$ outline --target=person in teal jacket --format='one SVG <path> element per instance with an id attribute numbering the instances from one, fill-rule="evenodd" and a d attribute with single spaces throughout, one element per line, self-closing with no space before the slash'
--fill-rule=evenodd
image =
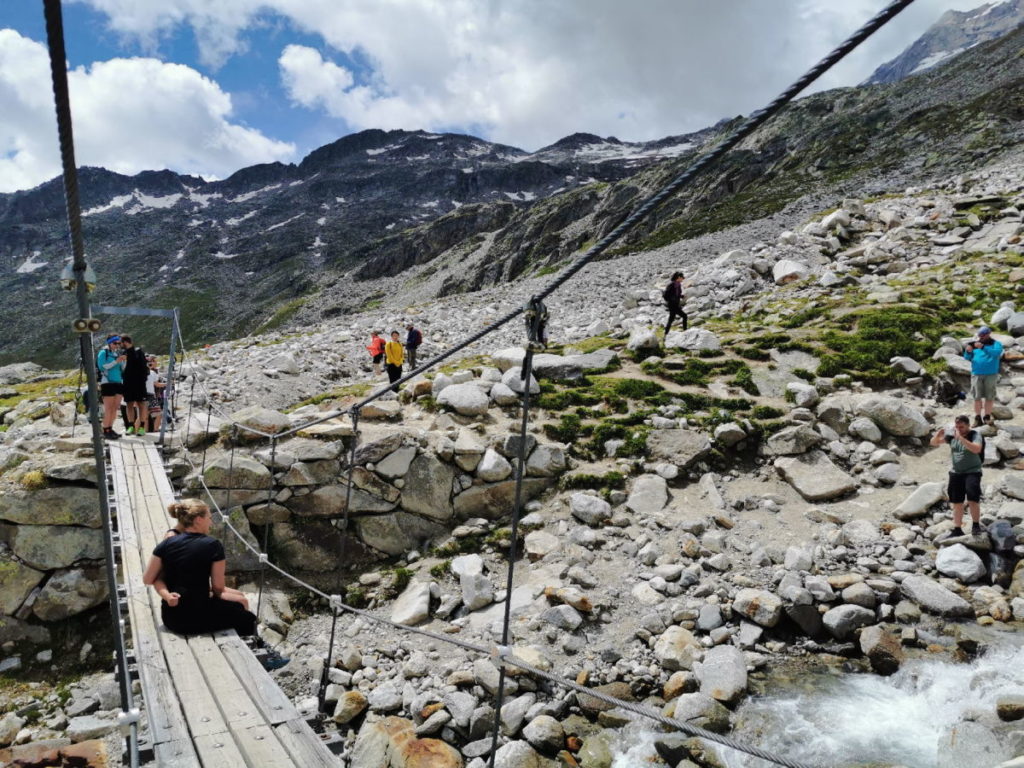
<path id="1" fill-rule="evenodd" d="M 993 421 L 992 412 L 994 403 L 1003 347 L 1000 342 L 992 338 L 989 326 L 983 326 L 978 329 L 977 338 L 969 342 L 965 348 L 964 357 L 972 362 L 971 394 L 974 401 L 975 420 L 973 426 L 977 427 L 985 423 L 990 425 Z"/>
<path id="2" fill-rule="evenodd" d="M 102 424 L 103 428 L 103 436 L 108 439 L 116 439 L 120 436 L 112 427 L 119 410 L 124 392 L 123 377 L 123 371 L 126 364 L 126 357 L 121 350 L 121 340 L 119 336 L 113 335 L 106 338 L 106 346 L 100 350 L 97 356 L 97 370 L 99 378 L 100 392 L 103 408 Z"/>

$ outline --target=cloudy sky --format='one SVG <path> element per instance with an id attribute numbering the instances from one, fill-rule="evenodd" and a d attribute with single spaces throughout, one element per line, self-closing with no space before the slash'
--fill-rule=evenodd
<path id="1" fill-rule="evenodd" d="M 688 132 L 757 109 L 886 4 L 886 0 L 401 0 L 64 0 L 65 31 L 78 163 L 128 173 L 164 168 L 218 179 L 257 162 L 297 162 L 308 152 L 343 135 L 367 128 L 449 130 L 534 150 L 576 131 L 640 141 Z M 1 0 L 0 21 L 0 193 L 29 188 L 57 175 L 60 170 L 41 0 Z M 911 43 L 946 10 L 979 7 L 983 0 L 919 0 L 821 81 L 820 89 L 855 84 Z"/>

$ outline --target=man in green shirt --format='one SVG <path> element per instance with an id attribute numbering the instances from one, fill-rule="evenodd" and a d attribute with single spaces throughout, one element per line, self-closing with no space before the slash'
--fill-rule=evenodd
<path id="1" fill-rule="evenodd" d="M 972 521 L 972 535 L 978 535 L 982 533 L 980 522 L 980 509 L 982 462 L 982 455 L 984 448 L 984 439 L 979 432 L 970 428 L 970 418 L 964 414 L 956 417 L 953 429 L 941 428 L 935 433 L 930 441 L 930 446 L 939 446 L 944 442 L 950 445 L 951 450 L 952 468 L 949 473 L 948 496 L 954 510 L 952 536 L 964 536 L 962 527 L 965 497 Z"/>

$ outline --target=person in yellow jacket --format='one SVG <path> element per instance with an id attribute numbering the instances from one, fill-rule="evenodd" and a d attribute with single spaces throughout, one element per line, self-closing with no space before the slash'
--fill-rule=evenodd
<path id="1" fill-rule="evenodd" d="M 401 378 L 404 359 L 404 349 L 399 339 L 399 333 L 396 329 L 391 332 L 391 340 L 385 344 L 384 351 L 386 371 L 390 382 L 394 382 Z M 391 389 L 398 393 L 398 387 L 396 386 Z"/>

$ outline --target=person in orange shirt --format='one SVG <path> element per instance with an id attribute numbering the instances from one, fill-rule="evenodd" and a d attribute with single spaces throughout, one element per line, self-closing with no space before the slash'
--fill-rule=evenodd
<path id="1" fill-rule="evenodd" d="M 381 364 L 384 359 L 385 341 L 376 330 L 371 333 L 371 340 L 369 344 L 366 348 L 371 356 L 373 364 L 374 376 L 381 376 Z"/>

